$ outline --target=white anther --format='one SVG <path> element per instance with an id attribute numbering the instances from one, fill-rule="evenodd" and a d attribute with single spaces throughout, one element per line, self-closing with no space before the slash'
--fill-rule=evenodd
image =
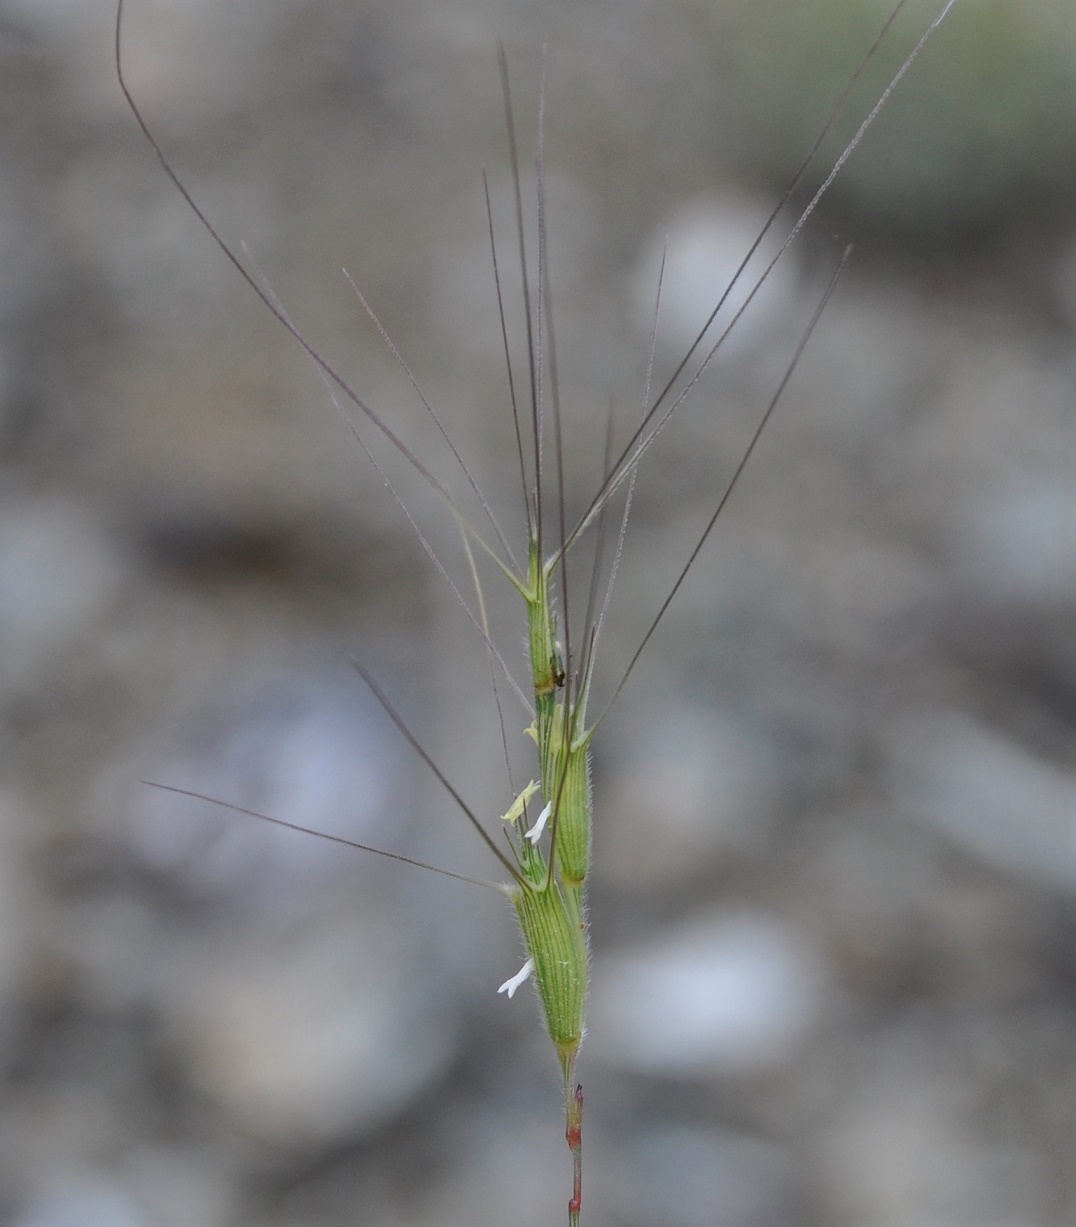
<path id="1" fill-rule="evenodd" d="M 498 993 L 506 993 L 510 1000 L 516 991 L 530 976 L 534 968 L 534 962 L 533 958 L 528 958 L 519 972 L 501 985 L 498 989 Z"/>
<path id="2" fill-rule="evenodd" d="M 552 811 L 552 804 L 550 801 L 542 810 L 534 826 L 525 834 L 524 838 L 534 844 L 538 842 L 546 826 Z"/>
<path id="3" fill-rule="evenodd" d="M 526 806 L 538 789 L 538 784 L 532 780 L 520 793 L 515 799 L 507 812 L 503 816 L 502 821 L 513 825 L 524 814 Z"/>

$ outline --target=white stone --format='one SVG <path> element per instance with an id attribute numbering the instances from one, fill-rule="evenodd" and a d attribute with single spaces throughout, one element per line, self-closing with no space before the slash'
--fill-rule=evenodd
<path id="1" fill-rule="evenodd" d="M 748 1073 L 770 1069 L 789 1058 L 809 1034 L 821 1011 L 828 977 L 819 952 L 784 922 L 762 913 L 713 910 L 698 916 L 643 947 L 609 956 L 596 972 L 590 1031 L 601 1038 L 595 1049 L 615 1064 L 648 1074 L 678 1077 Z"/>
<path id="2" fill-rule="evenodd" d="M 717 304 L 767 218 L 769 207 L 741 195 L 728 194 L 687 203 L 660 223 L 637 264 L 634 293 L 637 317 L 645 330 L 652 331 L 662 248 L 667 245 L 658 336 L 672 350 L 686 350 Z M 731 353 L 757 342 L 794 307 L 797 294 L 796 256 L 794 247 L 784 253 L 733 328 L 721 349 Z M 776 227 L 759 248 L 732 290 L 710 333 L 711 346 L 748 298 L 780 244 L 774 237 L 782 232 Z M 700 361 L 709 346 L 699 350 Z"/>

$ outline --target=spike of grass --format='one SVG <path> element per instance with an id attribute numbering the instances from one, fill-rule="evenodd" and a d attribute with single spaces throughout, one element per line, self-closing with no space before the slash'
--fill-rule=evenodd
<path id="1" fill-rule="evenodd" d="M 357 285 L 347 280 L 423 402 L 492 526 L 503 555 L 489 546 L 466 518 L 447 487 L 296 328 L 274 296 L 225 243 L 172 168 L 128 89 L 122 68 L 121 37 L 124 0 L 116 0 L 115 64 L 122 92 L 145 137 L 170 179 L 220 250 L 316 366 L 333 393 L 340 392 L 441 499 L 463 529 L 465 552 L 478 590 L 477 614 L 471 610 L 394 488 L 389 487 L 416 537 L 485 641 L 495 685 L 499 666 L 534 717 L 529 731 L 537 745 L 538 779 L 520 791 L 502 819 L 510 853 L 501 850 L 365 668 L 355 665 L 377 700 L 472 824 L 511 879 L 508 885 L 486 883 L 505 893 L 512 904 L 528 956 L 523 970 L 500 987 L 509 997 L 529 974 L 533 977 L 546 1029 L 562 1072 L 565 1101 L 565 1137 L 573 1160 L 573 1184 L 568 1206 L 568 1227 L 578 1227 L 581 1210 L 583 1092 L 575 1080 L 576 1063 L 585 1030 L 588 972 L 586 890 L 591 858 L 592 818 L 589 744 L 708 538 L 781 395 L 828 300 L 847 251 L 786 367 L 785 373 L 736 469 L 721 491 L 714 512 L 600 715 L 588 728 L 586 718 L 596 644 L 612 594 L 637 465 L 699 379 L 759 288 L 955 0 L 945 3 L 790 230 L 786 240 L 721 335 L 700 360 L 695 355 L 728 294 L 806 172 L 854 85 L 907 1 L 899 1 L 835 107 L 820 136 L 689 349 L 614 461 L 610 427 L 602 478 L 579 520 L 569 529 L 566 521 L 562 429 L 553 334 L 550 324 L 543 157 L 544 63 L 538 126 L 538 275 L 533 288 L 528 273 L 517 145 L 505 52 L 498 48 L 515 201 L 526 335 L 531 417 L 529 433 L 521 428 L 487 185 L 486 195 L 494 276 L 518 452 L 528 538 L 526 574 L 521 575 L 491 509 L 441 421 Z M 501 568 L 524 602 L 533 710 L 489 637 L 484 601 L 471 548 L 472 541 Z M 598 536 L 578 668 L 573 660 L 567 569 L 568 553 L 596 520 Z M 542 421 L 547 375 L 552 414 L 558 542 L 548 557 Z M 623 521 L 603 601 L 598 599 L 603 515 L 612 497 L 627 483 Z M 299 830 L 304 828 L 190 791 L 159 786 Z M 354 845 L 407 864 L 434 869 L 409 857 Z M 524 434 L 529 434 L 533 453 L 525 457 Z M 372 463 L 378 465 L 352 424 Z"/>

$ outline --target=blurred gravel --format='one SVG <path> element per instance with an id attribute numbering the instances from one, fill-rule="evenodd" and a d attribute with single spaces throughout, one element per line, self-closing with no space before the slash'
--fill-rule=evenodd
<path id="1" fill-rule="evenodd" d="M 595 741 L 594 1006 L 585 1056 L 588 1227 L 1057 1227 L 1076 1221 L 1076 124 L 1076 17 L 1069 0 L 960 3 L 643 469 L 602 655 L 598 702 L 610 694 L 733 469 L 843 248 L 856 245 L 847 273 L 727 514 Z M 381 1227 L 555 1221 L 570 1186 L 554 1069 L 525 993 L 509 1004 L 493 990 L 519 966 L 518 936 L 499 898 L 145 785 L 151 780 L 482 877 L 490 860 L 355 676 L 349 657 L 368 665 L 477 811 L 493 821 L 510 797 L 483 647 L 309 365 L 200 230 L 141 140 L 114 83 L 109 6 L 84 0 L 0 0 L 0 718 L 0 1221 L 19 1227 Z M 578 512 L 595 486 L 610 399 L 625 437 L 642 398 L 661 247 L 670 244 L 655 381 L 666 378 L 887 13 L 890 0 L 593 0 L 585 5 L 495 0 L 126 0 L 129 80 L 179 174 L 300 325 L 429 464 L 466 497 L 441 439 L 339 271 L 346 266 L 441 412 L 514 543 L 522 530 L 480 177 L 488 171 L 515 344 L 520 340 L 495 38 L 505 41 L 529 168 L 543 43 L 549 46 L 546 161 L 552 294 L 568 430 L 567 497 Z M 913 0 L 834 131 L 804 203 L 936 9 Z M 463 592 L 472 585 L 455 530 L 430 492 L 357 422 Z M 494 638 L 518 665 L 519 613 L 493 571 L 485 578 Z M 506 693 L 507 737 L 525 780 L 524 717 Z"/>

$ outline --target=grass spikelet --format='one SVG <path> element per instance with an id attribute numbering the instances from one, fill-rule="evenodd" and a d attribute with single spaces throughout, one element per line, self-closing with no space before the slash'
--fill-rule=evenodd
<path id="1" fill-rule="evenodd" d="M 641 420 L 616 450 L 611 425 L 607 431 L 605 464 L 580 515 L 569 521 L 565 455 L 547 249 L 543 131 L 545 86 L 539 91 L 537 137 L 537 271 L 533 279 L 529 267 L 515 122 L 504 50 L 499 55 L 513 184 L 526 347 L 525 364 L 512 359 L 488 187 L 486 193 L 493 269 L 517 448 L 526 528 L 525 566 L 517 565 L 510 544 L 445 427 L 358 286 L 348 281 L 449 449 L 449 462 L 479 499 L 482 530 L 468 517 L 441 470 L 423 460 L 402 433 L 363 397 L 292 321 L 267 285 L 230 249 L 174 170 L 123 79 L 121 36 L 124 0 L 116 0 L 116 61 L 122 91 L 143 133 L 170 179 L 218 248 L 315 366 L 333 398 L 372 431 L 437 498 L 461 529 L 476 596 L 470 604 L 356 426 L 356 436 L 407 519 L 417 540 L 472 621 L 488 652 L 512 798 L 494 837 L 423 745 L 365 665 L 355 666 L 389 717 L 435 776 L 495 858 L 508 881 L 490 884 L 508 896 L 527 952 L 524 968 L 499 989 L 510 998 L 529 976 L 534 982 L 544 1026 L 562 1074 L 565 1100 L 565 1135 L 574 1165 L 567 1221 L 577 1227 L 582 1207 L 582 1088 L 576 1082 L 576 1065 L 585 1030 L 588 979 L 587 890 L 594 834 L 589 757 L 591 741 L 702 551 L 779 401 L 831 295 L 848 253 L 843 255 L 804 329 L 734 471 L 716 492 L 711 515 L 595 719 L 587 719 L 601 628 L 610 605 L 638 467 L 707 369 L 756 291 L 803 225 L 952 2 L 946 4 L 792 225 L 774 258 L 715 341 L 710 329 L 732 286 L 714 298 L 717 306 L 655 398 L 647 394 Z M 491 561 L 522 603 L 529 680 L 518 684 L 490 632 L 476 557 Z M 534 747 L 533 780 L 521 789 L 512 784 L 514 751 L 507 732 L 517 721 L 500 710 L 503 679 L 520 699 Z M 594 549 L 583 614 L 574 602 L 578 551 L 588 536 Z M 622 511 L 611 562 L 605 561 L 606 516 L 619 498 Z M 800 183 L 819 146 L 815 145 L 766 224 L 761 240 Z M 434 868 L 402 855 L 353 845 L 425 869 Z M 848 95 L 845 91 L 825 128 L 827 132 Z M 221 801 L 228 808 L 250 814 L 250 810 Z M 739 266 L 741 275 L 758 243 Z"/>

